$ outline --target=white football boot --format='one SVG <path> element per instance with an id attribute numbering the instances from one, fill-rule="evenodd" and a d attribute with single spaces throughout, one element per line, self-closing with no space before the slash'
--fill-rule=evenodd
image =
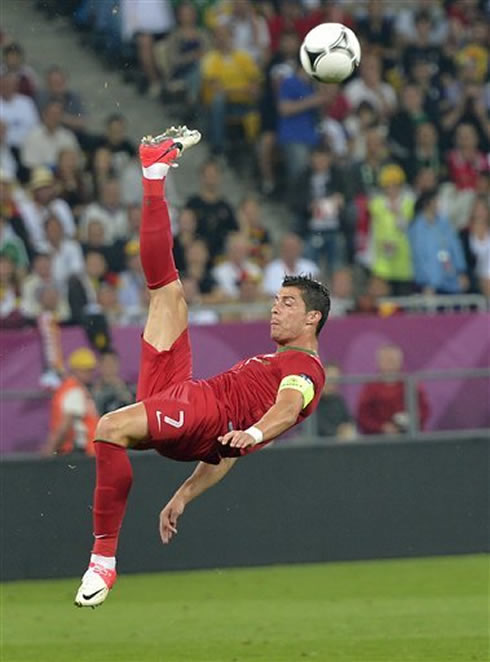
<path id="1" fill-rule="evenodd" d="M 91 562 L 83 577 L 75 598 L 75 605 L 79 607 L 94 607 L 98 606 L 104 602 L 108 595 L 117 578 L 117 574 L 115 569 L 109 569 L 98 563 Z"/>

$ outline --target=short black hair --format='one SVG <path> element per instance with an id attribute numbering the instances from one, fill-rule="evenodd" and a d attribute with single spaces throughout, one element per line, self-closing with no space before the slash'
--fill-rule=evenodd
<path id="1" fill-rule="evenodd" d="M 416 215 L 424 211 L 427 206 L 439 195 L 437 189 L 430 189 L 430 190 L 422 192 L 417 199 L 414 207 L 414 211 L 415 215 Z"/>
<path id="2" fill-rule="evenodd" d="M 314 311 L 320 311 L 321 317 L 316 329 L 316 335 L 317 337 L 327 320 L 331 305 L 330 294 L 328 287 L 324 284 L 314 279 L 311 274 L 306 274 L 295 276 L 285 276 L 282 283 L 282 287 L 295 287 L 300 290 L 307 312 Z"/>

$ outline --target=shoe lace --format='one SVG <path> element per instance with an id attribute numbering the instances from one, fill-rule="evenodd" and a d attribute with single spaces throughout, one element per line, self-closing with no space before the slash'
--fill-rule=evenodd
<path id="1" fill-rule="evenodd" d="M 115 570 L 107 568 L 100 564 L 90 564 L 90 568 L 94 573 L 99 575 L 105 580 L 111 580 L 114 575 Z"/>

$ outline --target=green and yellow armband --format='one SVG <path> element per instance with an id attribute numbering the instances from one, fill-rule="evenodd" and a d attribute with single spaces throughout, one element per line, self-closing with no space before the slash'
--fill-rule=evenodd
<path id="1" fill-rule="evenodd" d="M 314 385 L 312 380 L 306 375 L 289 375 L 283 378 L 279 386 L 279 391 L 286 389 L 291 389 L 299 391 L 303 397 L 303 409 L 307 407 L 311 402 L 315 395 Z"/>

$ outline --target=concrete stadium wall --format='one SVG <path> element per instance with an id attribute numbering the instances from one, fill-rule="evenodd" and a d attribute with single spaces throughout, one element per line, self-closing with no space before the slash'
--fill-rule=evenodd
<path id="1" fill-rule="evenodd" d="M 169 547 L 161 545 L 157 529 L 158 513 L 179 483 L 192 470 L 192 466 L 164 460 L 152 453 L 133 454 L 135 480 L 120 543 L 119 568 L 123 573 L 281 563 L 312 562 L 482 552 L 488 550 L 489 536 L 488 472 L 490 443 L 485 438 L 460 441 L 372 443 L 263 451 L 240 461 L 224 481 L 191 504 L 181 520 L 178 536 Z M 91 542 L 91 501 L 95 464 L 87 458 L 5 461 L 0 466 L 0 538 L 1 580 L 80 575 L 86 565 Z"/>

